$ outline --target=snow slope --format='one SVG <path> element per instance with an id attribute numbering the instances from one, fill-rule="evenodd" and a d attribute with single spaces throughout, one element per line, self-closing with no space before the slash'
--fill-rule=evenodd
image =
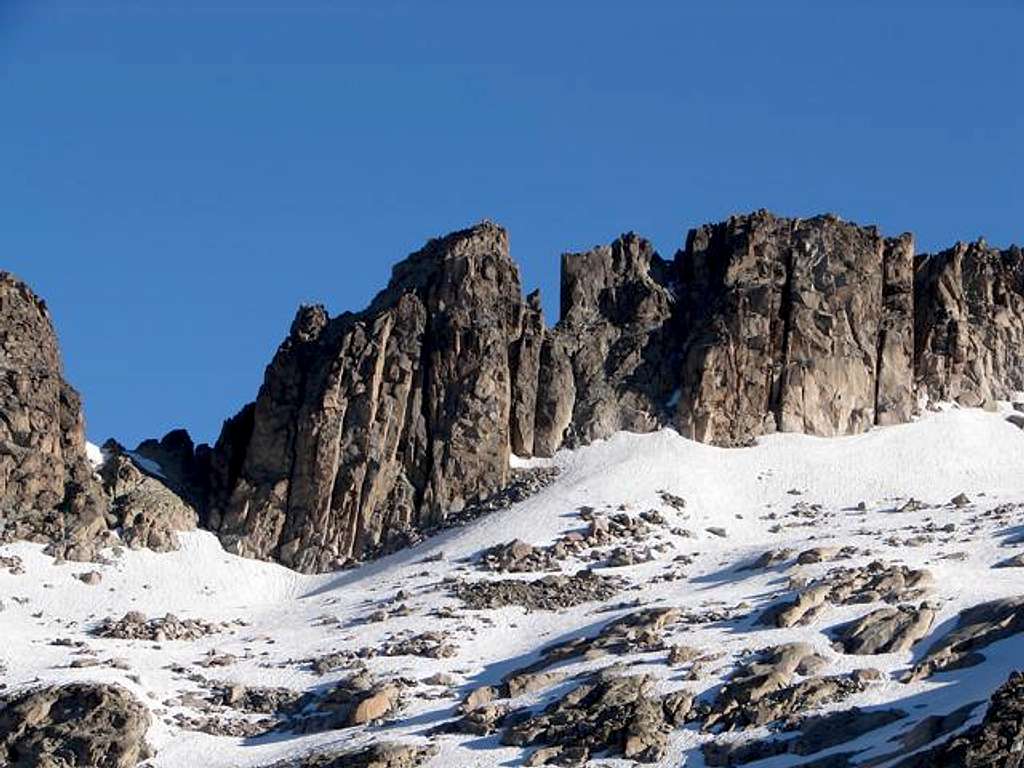
<path id="1" fill-rule="evenodd" d="M 0 572 L 0 668 L 8 687 L 80 679 L 120 682 L 151 707 L 155 716 L 149 739 L 157 751 L 152 767 L 199 765 L 215 768 L 258 766 L 323 745 L 357 745 L 376 740 L 434 741 L 441 750 L 431 766 L 518 766 L 528 753 L 500 745 L 498 736 L 427 736 L 431 728 L 454 717 L 453 708 L 467 692 L 526 664 L 551 642 L 584 634 L 629 611 L 622 602 L 679 607 L 696 614 L 728 608 L 730 620 L 682 626 L 668 640 L 724 653 L 701 680 L 683 680 L 658 652 L 621 659 L 659 678 L 662 692 L 682 687 L 707 696 L 748 651 L 795 640 L 808 641 L 830 659 L 830 674 L 870 666 L 885 672 L 886 679 L 843 703 L 842 707 L 897 703 L 910 717 L 831 751 L 866 749 L 865 756 L 893 751 L 889 739 L 929 714 L 945 714 L 967 702 L 985 699 L 1018 663 L 1024 638 L 1010 638 L 985 650 L 986 664 L 907 685 L 896 680 L 963 607 L 998 597 L 1024 594 L 1024 569 L 991 567 L 1024 547 L 1013 544 L 1024 510 L 1014 510 L 1016 524 L 994 523 L 983 513 L 1000 504 L 1024 504 L 1024 433 L 998 413 L 953 409 L 927 415 L 917 422 L 839 439 L 777 434 L 744 449 L 719 449 L 685 440 L 670 430 L 647 435 L 623 434 L 551 460 L 562 470 L 557 482 L 523 502 L 353 571 L 306 577 L 277 566 L 226 555 L 212 534 L 185 533 L 181 551 L 165 554 L 131 550 L 112 557 L 110 564 L 54 563 L 36 544 L 20 543 L 0 548 L 0 556 L 20 556 L 25 573 Z M 220 680 L 303 690 L 324 687 L 347 673 L 313 674 L 305 660 L 332 652 L 378 647 L 387 639 L 438 629 L 459 649 L 454 658 L 376 657 L 365 660 L 371 672 L 419 681 L 399 718 L 379 725 L 308 736 L 279 733 L 247 740 L 199 733 L 178 728 L 170 718 L 189 709 L 166 702 L 197 688 L 183 668 Z M 788 568 L 736 571 L 768 549 L 855 546 L 859 554 L 842 566 L 879 560 L 931 570 L 941 611 L 930 636 L 909 653 L 853 657 L 834 651 L 825 630 L 868 612 L 870 605 L 831 607 L 810 626 L 776 630 L 757 625 L 756 618 L 766 606 L 785 595 Z M 650 539 L 654 560 L 637 565 L 596 570 L 626 578 L 630 587 L 605 605 L 590 603 L 561 611 L 526 611 L 518 607 L 471 612 L 450 594 L 445 578 L 499 579 L 476 565 L 481 551 L 516 538 L 541 546 L 584 527 L 580 506 L 635 514 L 655 508 L 668 520 Z M 195 640 L 155 642 L 99 639 L 88 634 L 100 619 L 129 611 L 241 623 L 230 631 Z M 665 765 L 703 766 L 699 745 L 711 737 L 692 727 L 674 732 Z M 411 614 L 369 624 L 365 618 L 401 591 Z M 84 642 L 100 666 L 70 668 L 83 649 L 51 643 L 58 638 Z M 211 651 L 235 657 L 234 663 L 209 669 L 195 666 Z M 421 682 L 439 671 L 451 674 L 461 682 L 453 690 Z M 784 756 L 749 764 L 758 768 L 795 765 L 800 759 Z M 102 573 L 102 583 L 91 587 L 74 577 L 90 569 Z M 937 506 L 898 513 L 910 496 Z M 662 490 L 687 500 L 682 511 L 663 502 Z M 572 662 L 569 672 L 604 666 L 608 660 Z M 961 492 L 972 498 L 971 506 L 957 509 L 946 502 Z M 524 703 L 544 704 L 562 688 L 529 696 Z M 656 583 L 654 577 L 681 568 L 686 578 Z M 811 578 L 837 564 L 799 566 Z M 571 558 L 562 565 L 568 573 L 592 563 Z M 803 517 L 790 515 L 795 503 L 810 511 Z M 625 761 L 603 759 L 601 765 L 626 765 Z M 125 669 L 102 665 L 113 658 Z"/>

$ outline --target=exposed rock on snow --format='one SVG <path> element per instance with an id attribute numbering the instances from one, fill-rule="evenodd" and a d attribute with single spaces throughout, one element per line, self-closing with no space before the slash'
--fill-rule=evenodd
<path id="1" fill-rule="evenodd" d="M 46 765 L 55 768 L 133 768 L 150 755 L 145 738 L 151 719 L 146 708 L 121 687 L 109 685 L 72 683 L 67 685 L 37 689 L 0 699 L 0 763 L 13 768 L 39 768 Z"/>
<path id="2" fill-rule="evenodd" d="M 605 673 L 597 675 L 574 689 L 539 714 L 509 727 L 502 737 L 503 743 L 515 746 L 542 746 L 530 759 L 529 765 L 586 765 L 592 754 L 608 753 L 647 763 L 656 762 L 664 755 L 668 731 L 686 720 L 692 696 L 670 696 L 661 701 L 650 694 L 653 679 L 641 675 L 620 677 Z"/>
<path id="3" fill-rule="evenodd" d="M 309 733 L 353 727 L 382 720 L 396 712 L 401 702 L 401 688 L 394 683 L 377 681 L 365 674 L 358 674 L 339 682 L 316 700 L 313 713 L 299 717 L 290 723 L 290 728 L 301 733 Z"/>
<path id="4" fill-rule="evenodd" d="M 939 672 L 973 666 L 982 662 L 984 658 L 980 651 L 993 643 L 1024 631 L 1024 598 L 1019 597 L 999 600 L 977 605 L 962 612 L 954 629 L 936 642 L 909 675 L 908 680 L 920 679 Z"/>
<path id="5" fill-rule="evenodd" d="M 783 628 L 812 623 L 818 616 L 827 604 L 839 605 L 876 602 L 877 601 L 896 602 L 915 600 L 926 594 L 933 578 L 929 571 L 921 569 L 911 569 L 905 566 L 890 566 L 875 560 L 866 566 L 836 569 L 799 591 L 795 599 L 787 603 L 771 606 L 761 617 L 762 622 Z"/>
<path id="6" fill-rule="evenodd" d="M 542 651 L 540 660 L 525 671 L 538 671 L 558 663 L 581 656 L 591 659 L 610 654 L 617 655 L 640 651 L 665 650 L 663 630 L 672 623 L 679 620 L 681 613 L 678 609 L 647 609 L 617 619 L 604 626 L 596 636 L 575 638 L 546 648 Z"/>
<path id="7" fill-rule="evenodd" d="M 1001 634 L 1016 625 L 1014 610 L 987 610 L 966 641 L 936 653 L 945 674 L 900 682 L 930 646 L 938 649 L 965 608 L 1014 600 L 1021 592 L 1017 570 L 990 567 L 1024 549 L 1018 535 L 1024 522 L 1024 438 L 997 413 L 956 409 L 926 413 L 918 423 L 836 440 L 777 434 L 748 449 L 721 450 L 671 434 L 621 435 L 553 459 L 561 474 L 543 493 L 443 533 L 439 539 L 350 571 L 306 576 L 274 564 L 228 555 L 206 531 L 179 532 L 180 550 L 163 553 L 126 549 L 100 568 L 102 584 L 87 588 L 75 578 L 85 568 L 55 564 L 36 544 L 2 546 L 0 665 L 10 686 L 55 686 L 73 679 L 123 683 L 151 712 L 152 767 L 348 764 L 382 755 L 370 747 L 386 737 L 410 745 L 409 759 L 456 768 L 652 759 L 665 766 L 722 761 L 765 766 L 838 765 L 884 768 L 957 733 L 983 714 L 980 703 L 1012 669 L 1023 634 Z M 518 538 L 513 559 L 550 552 L 563 578 L 588 561 L 604 565 L 614 548 L 650 548 L 657 557 L 615 567 L 618 594 L 551 611 L 506 607 L 469 611 L 450 595 L 456 583 L 531 583 L 546 574 L 481 574 L 482 554 Z M 819 613 L 785 628 L 756 622 L 764 607 L 823 586 Z M 986 660 L 965 673 L 946 668 L 949 659 L 980 652 Z M 95 635 L 103 616 L 119 617 L 136 610 L 110 638 Z M 695 531 L 723 526 L 730 538 L 676 532 L 682 519 Z M 538 740 L 521 748 L 500 743 L 512 731 Z M 931 612 L 929 638 L 910 647 Z M 687 500 L 683 510 L 667 503 L 662 491 Z M 418 750 L 428 740 L 437 752 L 429 762 Z M 962 492 L 972 500 L 959 508 L 948 501 Z M 926 534 L 915 548 L 901 542 Z M 170 611 L 182 620 L 154 619 Z"/>
<path id="8" fill-rule="evenodd" d="M 809 756 L 838 745 L 852 741 L 866 734 L 907 717 L 907 712 L 897 709 L 888 709 L 865 711 L 858 708 L 851 708 L 820 715 L 806 717 L 799 723 L 797 735 L 793 738 L 758 739 L 743 741 L 712 741 L 704 745 L 703 752 L 706 764 L 712 768 L 741 765 L 779 755 Z M 835 765 L 849 765 L 844 754 Z M 815 763 L 801 763 L 802 767 Z"/>
<path id="9" fill-rule="evenodd" d="M 845 653 L 859 655 L 905 652 L 929 633 L 934 622 L 936 609 L 923 604 L 918 607 L 907 605 L 896 608 L 887 607 L 876 610 L 847 626 L 841 631 L 838 643 Z"/>
<path id="10" fill-rule="evenodd" d="M 94 636 L 113 639 L 158 641 L 171 640 L 193 640 L 222 631 L 224 627 L 215 625 L 201 620 L 189 619 L 180 619 L 172 613 L 160 618 L 148 619 L 140 612 L 132 611 L 127 613 L 120 619 L 107 618 L 94 631 Z"/>
<path id="11" fill-rule="evenodd" d="M 430 761 L 438 750 L 432 746 L 420 746 L 389 743 L 382 743 L 356 749 L 315 752 L 297 759 L 277 763 L 267 768 L 418 768 Z"/>
<path id="12" fill-rule="evenodd" d="M 900 762 L 896 768 L 990 768 L 1021 768 L 1024 764 L 1024 674 L 1015 671 L 1006 682 L 993 695 L 982 723 L 951 739 L 942 745 Z"/>
<path id="13" fill-rule="evenodd" d="M 529 581 L 508 579 L 502 580 L 458 581 L 453 586 L 453 593 L 471 609 L 480 610 L 515 605 L 531 610 L 557 610 L 574 606 L 582 603 L 608 600 L 620 591 L 621 581 L 610 577 L 600 576 L 589 570 L 584 570 L 572 575 L 551 575 Z"/>

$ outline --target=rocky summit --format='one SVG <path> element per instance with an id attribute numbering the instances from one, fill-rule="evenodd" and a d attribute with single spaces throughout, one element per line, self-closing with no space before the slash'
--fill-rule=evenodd
<path id="1" fill-rule="evenodd" d="M 323 571 L 393 549 L 506 486 L 510 455 L 547 457 L 623 431 L 646 432 L 669 426 L 698 441 L 735 447 L 776 431 L 836 436 L 909 421 L 924 403 L 951 400 L 967 406 L 991 405 L 1024 386 L 1024 271 L 1020 249 L 997 251 L 980 242 L 931 256 L 916 256 L 910 234 L 889 237 L 830 215 L 792 220 L 761 211 L 693 229 L 672 260 L 662 259 L 647 240 L 631 232 L 602 247 L 562 257 L 560 318 L 552 328 L 545 324 L 537 292 L 524 296 L 505 230 L 489 221 L 433 241 L 396 266 L 389 285 L 364 311 L 331 318 L 322 307 L 302 307 L 269 367 L 256 400 L 227 421 L 213 449 L 202 447 L 190 458 L 192 495 L 200 500 L 205 522 L 233 553 L 278 561 L 301 571 Z"/>
<path id="2" fill-rule="evenodd" d="M 888 236 L 830 215 L 794 220 L 761 211 L 693 229 L 672 259 L 665 259 L 639 234 L 624 234 L 609 245 L 562 256 L 560 317 L 546 326 L 537 291 L 525 296 L 505 229 L 489 221 L 436 239 L 395 266 L 388 286 L 363 311 L 330 317 L 322 306 L 302 306 L 268 368 L 256 399 L 226 421 L 214 446 L 196 446 L 182 429 L 127 452 L 115 442 L 106 447 L 127 467 L 105 469 L 106 486 L 98 486 L 87 463 L 79 398 L 62 377 L 57 342 L 44 304 L 9 274 L 0 281 L 5 384 L 0 486 L 5 537 L 44 539 L 73 559 L 91 559 L 98 543 L 114 529 L 159 549 L 175 546 L 174 532 L 199 524 L 216 533 L 230 553 L 276 561 L 302 572 L 324 572 L 406 546 L 472 512 L 498 507 L 511 486 L 510 457 L 545 457 L 626 431 L 644 433 L 670 426 L 686 437 L 721 446 L 742 446 L 775 431 L 836 437 L 909 421 L 931 402 L 990 407 L 1024 388 L 1024 258 L 1019 247 L 997 250 L 980 241 L 931 255 L 915 255 L 912 235 Z M 135 512 L 138 494 L 163 494 L 163 503 Z"/>
<path id="3" fill-rule="evenodd" d="M 300 308 L 253 401 L 228 418 L 215 445 L 198 445 L 181 429 L 129 449 L 111 438 L 99 448 L 86 443 L 82 404 L 66 378 L 46 305 L 14 276 L 0 276 L 0 766 L 63 768 L 277 768 L 697 765 L 763 768 L 988 768 L 1023 765 L 1021 650 L 1024 644 L 1024 257 L 981 241 L 919 256 L 909 233 L 892 236 L 827 215 L 798 220 L 760 211 L 695 228 L 670 259 L 636 233 L 561 259 L 560 317 L 548 326 L 538 292 L 525 293 L 505 229 L 488 222 L 436 239 L 395 266 L 389 284 L 362 311 L 331 316 L 320 305 Z"/>
<path id="4" fill-rule="evenodd" d="M 66 555 L 89 555 L 95 542 L 106 532 L 105 503 L 86 454 L 86 443 L 81 402 L 78 394 L 64 378 L 57 339 L 46 304 L 24 283 L 8 273 L 0 273 L 0 415 L 0 541 L 22 538 L 51 542 Z"/>

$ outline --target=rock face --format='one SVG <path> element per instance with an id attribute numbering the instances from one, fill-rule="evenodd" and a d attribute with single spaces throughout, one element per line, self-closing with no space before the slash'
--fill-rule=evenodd
<path id="1" fill-rule="evenodd" d="M 562 259 L 560 323 L 545 336 L 541 353 L 534 446 L 526 446 L 525 454 L 552 455 L 559 447 L 581 445 L 621 430 L 646 432 L 663 425 L 675 378 L 672 363 L 673 304 L 671 267 L 656 254 L 648 241 L 630 232 L 607 246 L 583 253 L 565 254 Z"/>
<path id="2" fill-rule="evenodd" d="M 321 306 L 302 306 L 269 367 L 257 398 L 226 423 L 215 447 L 195 446 L 183 430 L 140 445 L 136 454 L 161 464 L 167 504 L 138 493 L 114 494 L 115 514 L 105 519 L 108 504 L 87 463 L 79 397 L 63 379 L 54 332 L 45 306 L 21 281 L 0 272 L 0 512 L 4 536 L 50 541 L 62 557 L 88 557 L 109 526 L 119 526 L 137 543 L 162 549 L 174 547 L 174 531 L 192 524 L 188 507 L 237 554 L 275 560 L 302 571 L 321 571 L 400 546 L 439 526 L 450 513 L 487 506 L 510 480 L 509 456 L 545 456 L 626 430 L 643 432 L 670 426 L 697 440 L 733 447 L 778 430 L 824 435 L 852 434 L 910 419 L 924 397 L 981 406 L 1024 389 L 1024 254 L 1016 247 L 999 252 L 980 242 L 915 260 L 912 236 L 889 237 L 830 215 L 791 220 L 761 211 L 693 229 L 672 260 L 662 259 L 646 239 L 632 233 L 589 251 L 563 255 L 559 321 L 547 329 L 537 292 L 524 299 L 505 229 L 488 222 L 436 239 L 395 267 L 390 283 L 365 310 L 331 318 Z M 130 465 L 109 470 L 108 484 Z"/>
<path id="3" fill-rule="evenodd" d="M 46 305 L 25 284 L 6 272 L 0 272 L 0 415 L 0 526 L 5 536 L 50 541 L 90 541 L 107 529 L 104 519 L 105 504 L 87 459 L 81 403 L 78 394 L 64 379 L 57 340 Z"/>
<path id="4" fill-rule="evenodd" d="M 517 362 L 516 374 L 525 374 L 532 351 L 529 328 L 537 323 L 523 303 L 518 269 L 509 256 L 507 235 L 501 227 L 486 223 L 432 242 L 396 267 L 389 285 L 364 312 L 330 318 L 321 307 L 302 307 L 269 368 L 256 402 L 227 424 L 210 460 L 214 471 L 207 521 L 233 552 L 276 560 L 303 571 L 321 570 L 374 549 L 403 529 L 420 527 L 504 486 L 508 476 L 511 435 L 513 360 Z"/>
<path id="5" fill-rule="evenodd" d="M 40 765 L 61 768 L 132 768 L 151 755 L 144 739 L 150 723 L 149 712 L 124 689 L 113 685 L 73 683 L 58 687 L 38 689 L 0 701 L 0 764 L 14 768 L 35 768 Z"/>
<path id="6" fill-rule="evenodd" d="M 672 260 L 661 259 L 648 241 L 632 232 L 594 250 L 563 255 L 560 318 L 546 328 L 538 293 L 524 298 L 504 229 L 487 222 L 433 241 L 395 267 L 390 285 L 362 312 L 330 318 L 322 307 L 303 307 L 266 372 L 257 400 L 226 422 L 216 446 L 192 449 L 186 435 L 144 444 L 182 479 L 205 524 L 235 553 L 276 560 L 303 571 L 321 571 L 414 541 L 453 513 L 491 498 L 509 479 L 509 455 L 542 457 L 625 430 L 643 432 L 669 426 L 694 439 L 726 446 L 742 445 L 776 430 L 840 436 L 911 419 L 925 395 L 976 405 L 1024 387 L 1024 269 L 1019 248 L 1001 252 L 977 245 L 915 260 L 912 236 L 889 237 L 830 215 L 791 220 L 762 211 L 694 229 Z"/>
<path id="7" fill-rule="evenodd" d="M 874 424 L 908 420 L 912 407 L 912 263 L 913 247 L 909 236 L 887 241 L 873 228 L 861 228 L 830 216 L 806 220 L 779 219 L 765 211 L 691 231 L 685 252 L 678 255 L 682 310 L 687 334 L 676 423 L 682 433 L 701 441 L 730 445 L 776 429 L 822 435 L 850 434 L 865 431 Z"/>
<path id="8" fill-rule="evenodd" d="M 178 532 L 196 528 L 197 516 L 195 510 L 161 480 L 140 470 L 136 463 L 115 444 L 109 441 L 106 445 L 110 455 L 100 470 L 103 486 L 110 500 L 110 513 L 121 532 L 122 541 L 132 549 L 146 548 L 162 552 L 179 549 Z"/>
<path id="9" fill-rule="evenodd" d="M 1016 246 L 1000 252 L 979 241 L 969 245 L 962 244 L 920 261 L 916 276 L 916 369 L 922 386 L 933 400 L 953 400 L 968 406 L 977 406 L 999 399 L 1008 399 L 1013 392 L 1024 390 L 1024 253 Z"/>

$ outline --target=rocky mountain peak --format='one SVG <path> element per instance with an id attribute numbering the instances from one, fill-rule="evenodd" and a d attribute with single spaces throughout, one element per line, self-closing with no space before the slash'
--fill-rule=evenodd
<path id="1" fill-rule="evenodd" d="M 668 426 L 695 440 L 726 446 L 744 445 L 774 431 L 843 436 L 909 420 L 927 398 L 983 406 L 1024 388 L 1024 261 L 1019 248 L 996 249 L 981 241 L 916 258 L 911 234 L 889 237 L 831 214 L 791 219 L 761 210 L 694 228 L 671 260 L 663 259 L 648 240 L 632 231 L 590 250 L 562 255 L 559 322 L 546 325 L 537 291 L 525 297 L 505 229 L 489 220 L 432 240 L 394 266 L 389 284 L 364 309 L 331 317 L 321 305 L 302 306 L 267 369 L 256 399 L 227 421 L 215 445 L 194 447 L 184 434 L 142 444 L 137 452 L 166 468 L 166 480 L 233 553 L 278 561 L 305 572 L 329 569 L 403 545 L 444 524 L 448 515 L 482 504 L 508 485 L 511 455 L 544 457 L 624 431 L 647 432 Z M 102 517 L 88 501 L 90 484 L 77 395 L 61 379 L 59 354 L 45 305 L 14 277 L 0 276 L 7 429 L 0 493 L 14 505 L 73 509 L 99 529 Z"/>
<path id="2" fill-rule="evenodd" d="M 791 219 L 760 210 L 693 229 L 671 261 L 661 258 L 648 240 L 630 231 L 607 245 L 562 256 L 560 319 L 547 327 L 536 292 L 525 298 L 505 229 L 488 221 L 431 241 L 394 267 L 390 283 L 363 311 L 330 319 L 321 307 L 304 307 L 270 366 L 257 400 L 229 422 L 210 455 L 208 521 L 233 551 L 278 560 L 303 570 L 318 570 L 396 546 L 504 486 L 510 454 L 549 456 L 560 448 L 585 444 L 620 431 L 646 432 L 670 425 L 695 440 L 737 446 L 777 430 L 841 436 L 911 419 L 922 393 L 978 404 L 1016 386 L 1022 369 L 1014 347 L 1023 314 L 1019 251 L 999 252 L 978 244 L 916 261 L 911 234 L 889 237 L 831 214 Z M 964 345 L 989 362 L 968 364 Z"/>
<path id="3" fill-rule="evenodd" d="M 563 254 L 561 264 L 561 302 L 560 323 L 564 325 L 585 325 L 604 319 L 620 323 L 641 324 L 663 315 L 671 301 L 670 286 L 672 278 L 670 265 L 659 256 L 649 241 L 633 232 L 624 234 L 606 246 L 599 246 L 588 252 Z"/>
<path id="4" fill-rule="evenodd" d="M 27 284 L 11 273 L 0 271 L 0 363 L 5 368 L 15 367 L 38 368 L 57 372 L 61 372 L 61 362 L 55 333 L 50 315 L 45 301 L 34 294 Z"/>
<path id="5" fill-rule="evenodd" d="M 510 444 L 512 345 L 521 334 L 524 306 L 517 266 L 510 260 L 506 231 L 489 222 L 429 242 L 394 268 L 390 283 L 365 310 L 328 320 L 322 308 L 302 308 L 289 338 L 272 360 L 254 406 L 229 423 L 212 453 L 208 522 L 233 551 L 257 557 L 272 557 L 301 570 L 319 570 L 402 540 L 404 534 L 438 522 L 446 512 L 498 490 L 507 481 Z"/>
<path id="6" fill-rule="evenodd" d="M 67 554 L 88 545 L 107 529 L 104 517 L 105 505 L 87 459 L 83 417 L 79 395 L 64 379 L 58 343 L 46 305 L 25 283 L 7 272 L 0 273 L 0 412 L 4 416 L 0 421 L 0 539 L 25 538 L 54 542 Z"/>

